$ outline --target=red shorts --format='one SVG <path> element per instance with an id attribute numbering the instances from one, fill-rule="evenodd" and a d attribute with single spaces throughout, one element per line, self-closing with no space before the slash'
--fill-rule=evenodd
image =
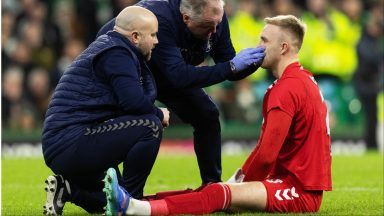
<path id="1" fill-rule="evenodd" d="M 285 178 L 280 179 L 267 179 L 261 182 L 265 185 L 267 192 L 267 205 L 265 210 L 268 212 L 280 212 L 284 213 L 295 212 L 317 212 L 319 209 L 321 204 L 323 191 L 314 191 L 302 190 L 296 183 L 292 182 Z"/>

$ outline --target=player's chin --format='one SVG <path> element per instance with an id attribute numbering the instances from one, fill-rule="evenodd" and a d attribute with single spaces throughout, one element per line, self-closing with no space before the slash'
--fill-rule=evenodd
<path id="1" fill-rule="evenodd" d="M 268 67 L 265 61 L 263 61 L 260 67 L 264 69 L 268 69 Z"/>

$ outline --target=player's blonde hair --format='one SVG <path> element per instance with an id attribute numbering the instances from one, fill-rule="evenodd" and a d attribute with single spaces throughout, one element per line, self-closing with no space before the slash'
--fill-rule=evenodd
<path id="1" fill-rule="evenodd" d="M 296 17 L 292 15 L 277 15 L 279 16 L 272 17 L 268 17 L 264 19 L 265 23 L 278 26 L 285 30 L 289 32 L 294 36 L 296 40 L 294 40 L 292 45 L 297 47 L 299 51 L 302 45 L 306 29 L 306 24 L 302 21 Z"/>

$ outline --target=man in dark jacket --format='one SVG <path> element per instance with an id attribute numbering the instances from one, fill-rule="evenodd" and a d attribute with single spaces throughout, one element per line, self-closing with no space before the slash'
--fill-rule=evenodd
<path id="1" fill-rule="evenodd" d="M 106 202 L 106 197 L 102 190 L 104 173 L 110 165 L 116 168 L 123 161 L 123 174 L 119 181 L 131 193 L 138 198 L 143 197 L 143 187 L 151 170 L 158 152 L 162 134 L 163 126 L 169 126 L 169 113 L 167 109 L 154 107 L 154 102 L 157 94 L 154 80 L 146 62 L 150 59 L 152 50 L 158 42 L 157 37 L 158 23 L 155 15 L 145 8 L 134 6 L 125 8 L 118 16 L 113 30 L 95 40 L 85 51 L 77 57 L 64 73 L 57 86 L 51 100 L 46 115 L 42 137 L 42 143 L 44 158 L 46 163 L 56 175 L 49 176 L 46 181 L 47 198 L 44 207 L 44 214 L 51 215 L 61 215 L 66 201 L 70 201 L 91 213 L 102 212 Z"/>
<path id="2" fill-rule="evenodd" d="M 191 124 L 194 129 L 194 145 L 203 184 L 210 182 L 221 182 L 221 131 L 219 119 L 219 113 L 217 107 L 211 99 L 202 88 L 227 80 L 236 80 L 244 78 L 255 71 L 263 59 L 264 55 L 264 48 L 249 48 L 242 51 L 235 56 L 235 51 L 231 42 L 227 17 L 224 12 L 224 2 L 220 0 L 144 0 L 136 4 L 152 11 L 157 17 L 159 24 L 159 30 L 158 34 L 159 42 L 153 52 L 153 57 L 149 63 L 151 70 L 155 77 L 159 93 L 157 99 L 163 103 L 185 122 Z M 112 19 L 99 31 L 98 35 L 102 35 L 113 28 L 116 19 Z M 208 55 L 212 57 L 217 65 L 198 67 Z"/>

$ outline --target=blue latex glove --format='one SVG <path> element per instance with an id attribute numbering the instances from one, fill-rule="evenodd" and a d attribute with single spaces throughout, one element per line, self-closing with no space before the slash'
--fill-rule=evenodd
<path id="1" fill-rule="evenodd" d="M 242 50 L 231 60 L 234 66 L 235 66 L 235 71 L 233 72 L 239 72 L 247 68 L 252 65 L 257 65 L 261 64 L 265 56 L 265 52 L 264 54 L 265 48 L 263 47 L 259 47 L 255 48 L 247 48 Z"/>

